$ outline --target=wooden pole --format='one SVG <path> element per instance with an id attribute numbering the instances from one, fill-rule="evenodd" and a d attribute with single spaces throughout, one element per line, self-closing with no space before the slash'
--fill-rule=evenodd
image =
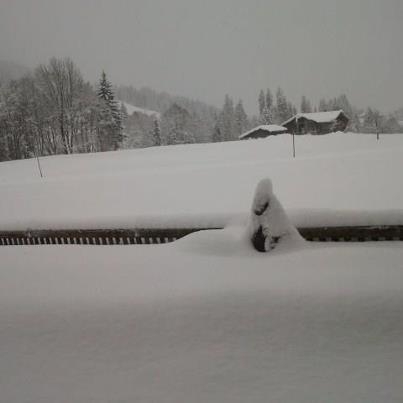
<path id="1" fill-rule="evenodd" d="M 296 117 L 296 128 L 293 132 L 292 134 L 293 146 L 293 158 L 297 157 L 296 156 L 295 141 L 295 134 L 296 130 L 298 132 L 299 127 L 298 126 L 298 117 Z"/>
<path id="2" fill-rule="evenodd" d="M 35 141 L 34 149 L 35 155 L 37 162 L 38 169 L 40 174 L 40 177 L 43 178 L 43 174 L 40 162 L 39 157 L 37 150 L 37 145 Z"/>
<path id="3" fill-rule="evenodd" d="M 39 157 L 37 154 L 36 159 L 37 159 L 37 163 L 39 171 L 41 178 L 43 178 L 43 175 L 40 162 Z"/>

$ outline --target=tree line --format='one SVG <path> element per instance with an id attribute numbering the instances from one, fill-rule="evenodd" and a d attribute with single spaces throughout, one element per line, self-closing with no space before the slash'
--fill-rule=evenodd
<path id="1" fill-rule="evenodd" d="M 366 133 L 401 133 L 403 129 L 399 123 L 399 111 L 384 115 L 379 110 L 372 108 L 360 109 L 352 105 L 345 94 L 343 94 L 337 97 L 329 99 L 320 99 L 318 105 L 314 106 L 304 94 L 301 98 L 299 113 L 309 113 L 330 111 L 337 110 L 343 110 L 345 114 L 349 117 L 348 131 Z M 292 103 L 288 102 L 281 88 L 276 91 L 276 102 L 273 102 L 273 97 L 269 89 L 260 91 L 258 98 L 259 120 L 260 124 L 281 124 L 297 113 L 297 108 Z"/>
<path id="2" fill-rule="evenodd" d="M 118 149 L 123 139 L 122 112 L 119 105 L 114 98 L 112 87 L 104 72 L 96 89 L 84 80 L 80 72 L 70 58 L 60 59 L 52 58 L 49 63 L 38 66 L 33 73 L 25 76 L 17 80 L 13 80 L 1 88 L 0 95 L 0 160 L 9 160 L 27 158 L 39 155 L 67 154 L 81 152 L 90 152 L 112 150 Z"/>
<path id="3" fill-rule="evenodd" d="M 70 58 L 58 59 L 53 57 L 48 63 L 39 65 L 34 71 L 0 85 L 0 161 L 27 158 L 47 155 L 92 152 L 175 144 L 232 141 L 248 130 L 259 125 L 280 124 L 299 112 L 297 107 L 290 102 L 282 89 L 278 88 L 274 95 L 270 89 L 261 90 L 257 97 L 257 116 L 247 116 L 241 99 L 235 101 L 227 94 L 220 109 L 199 101 L 157 92 L 148 88 L 136 89 L 129 86 L 113 87 L 104 71 L 95 86 L 86 82 L 78 68 Z M 304 113 L 343 109 L 350 119 L 349 130 L 364 132 L 398 132 L 402 130 L 395 115 L 383 115 L 375 109 L 360 110 L 351 105 L 345 94 L 329 100 L 322 99 L 315 107 L 306 96 L 302 96 L 299 111 Z M 141 108 L 154 109 L 153 113 L 133 113 L 128 115 L 125 105 L 121 100 Z"/>

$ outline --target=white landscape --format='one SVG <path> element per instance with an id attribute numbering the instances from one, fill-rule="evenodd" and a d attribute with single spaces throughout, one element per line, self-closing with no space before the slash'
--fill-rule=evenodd
<path id="1" fill-rule="evenodd" d="M 3 230 L 66 228 L 119 228 L 192 225 L 203 227 L 225 225 L 248 215 L 255 187 L 262 178 L 271 177 L 276 194 L 294 223 L 299 226 L 307 225 L 360 223 L 365 224 L 403 224 L 403 189 L 401 185 L 403 135 L 383 135 L 379 142 L 374 135 L 337 133 L 326 136 L 296 136 L 296 158 L 292 159 L 292 137 L 287 134 L 260 140 L 237 141 L 222 143 L 169 146 L 114 152 L 45 157 L 40 159 L 44 177 L 40 179 L 36 159 L 0 163 L 0 223 Z"/>
<path id="2" fill-rule="evenodd" d="M 45 178 L 39 178 L 35 159 L 0 163 L 0 225 L 2 229 L 117 228 L 172 226 L 227 226 L 224 230 L 197 232 L 171 244 L 139 246 L 0 246 L 0 402 L 221 402 L 401 402 L 403 398 L 403 247 L 401 242 L 317 244 L 290 237 L 268 253 L 256 253 L 247 237 L 247 222 L 256 184 L 263 178 L 271 177 L 275 193 L 294 226 L 362 224 L 366 225 L 403 224 L 403 135 L 382 135 L 378 142 L 374 135 L 336 133 L 324 136 L 296 136 L 297 158 L 292 158 L 292 136 L 282 135 L 262 140 L 160 147 L 137 150 L 40 158 Z"/>

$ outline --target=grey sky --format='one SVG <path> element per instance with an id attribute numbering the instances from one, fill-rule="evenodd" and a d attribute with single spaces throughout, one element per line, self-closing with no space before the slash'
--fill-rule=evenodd
<path id="1" fill-rule="evenodd" d="M 257 107 L 257 93 L 261 88 L 281 86 L 292 101 L 299 103 L 302 93 L 316 103 L 320 97 L 328 97 L 346 93 L 353 102 L 362 107 L 369 105 L 392 111 L 403 104 L 403 0 L 133 0 L 0 0 L 0 59 L 9 59 L 32 66 L 45 61 L 52 56 L 71 56 L 88 80 L 97 80 L 101 70 L 105 69 L 114 83 L 152 86 L 156 89 L 200 99 L 218 105 L 222 104 L 226 92 L 236 99 L 242 98 L 248 111 L 255 114 Z"/>

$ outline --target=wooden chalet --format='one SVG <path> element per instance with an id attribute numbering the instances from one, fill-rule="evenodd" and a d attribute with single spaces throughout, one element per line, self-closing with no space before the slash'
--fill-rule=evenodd
<path id="1" fill-rule="evenodd" d="M 344 131 L 348 125 L 349 119 L 345 113 L 341 110 L 335 111 L 308 113 L 299 113 L 294 116 L 283 123 L 282 126 L 285 126 L 290 133 L 299 134 L 304 134 L 308 133 L 315 134 L 324 134 L 339 131 Z"/>
<path id="2" fill-rule="evenodd" d="M 261 125 L 239 136 L 239 140 L 254 139 L 263 138 L 274 135 L 285 133 L 289 130 L 285 127 L 277 125 Z"/>

